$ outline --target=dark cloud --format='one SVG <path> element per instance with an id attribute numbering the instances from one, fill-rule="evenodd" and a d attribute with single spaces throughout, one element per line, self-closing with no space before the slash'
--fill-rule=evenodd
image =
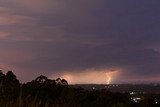
<path id="1" fill-rule="evenodd" d="M 137 78 L 152 77 L 155 75 L 160 75 L 160 69 L 159 65 L 160 61 L 159 47 L 160 33 L 160 18 L 159 9 L 160 2 L 147 0 L 135 1 L 121 0 L 123 1 L 114 0 L 110 1 L 103 0 L 99 1 L 95 0 L 91 1 L 71 0 L 67 1 L 51 0 L 7 0 L 9 1 L 0 0 L 0 12 L 2 13 L 0 16 L 0 50 L 1 60 L 0 64 L 4 65 L 5 67 L 12 66 L 15 71 L 23 81 L 32 79 L 35 76 L 42 74 L 48 75 L 56 73 L 61 73 L 67 71 L 75 72 L 78 71 L 85 71 L 86 69 L 109 68 L 121 68 L 122 75 L 120 75 L 119 79 L 124 78 Z M 31 75 L 35 75 L 29 77 L 26 75 Z M 23 72 L 26 76 L 22 76 Z"/>

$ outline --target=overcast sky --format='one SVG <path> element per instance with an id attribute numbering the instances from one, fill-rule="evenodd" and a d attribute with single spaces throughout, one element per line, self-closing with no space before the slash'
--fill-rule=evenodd
<path id="1" fill-rule="evenodd" d="M 22 82 L 30 81 L 40 75 L 45 75 L 51 78 L 63 77 L 71 83 L 106 83 L 111 79 L 111 83 L 142 82 L 147 82 L 160 81 L 160 6 L 160 0 L 0 0 L 0 66 L 3 71 L 12 70 Z"/>

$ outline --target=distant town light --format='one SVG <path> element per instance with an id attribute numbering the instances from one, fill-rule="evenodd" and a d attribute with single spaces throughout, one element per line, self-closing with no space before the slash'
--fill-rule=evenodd
<path id="1" fill-rule="evenodd" d="M 155 100 L 155 104 L 158 104 L 157 100 L 156 102 Z"/>
<path id="2" fill-rule="evenodd" d="M 91 88 L 94 90 L 97 88 L 93 87 Z"/>
<path id="3" fill-rule="evenodd" d="M 142 99 L 138 97 L 132 97 L 134 98 L 130 98 L 136 103 L 140 103 L 138 102 Z"/>
<path id="4" fill-rule="evenodd" d="M 135 92 L 131 92 L 130 95 L 132 95 L 137 94 Z"/>

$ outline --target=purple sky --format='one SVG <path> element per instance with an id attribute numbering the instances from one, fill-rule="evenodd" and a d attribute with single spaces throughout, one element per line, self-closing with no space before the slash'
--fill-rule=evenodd
<path id="1" fill-rule="evenodd" d="M 106 83 L 109 81 L 112 83 L 145 82 L 160 81 L 160 4 L 160 0 L 0 0 L 0 66 L 3 71 L 12 70 L 22 82 L 29 81 L 42 74 L 48 76 L 49 78 L 64 77 L 71 83 Z"/>

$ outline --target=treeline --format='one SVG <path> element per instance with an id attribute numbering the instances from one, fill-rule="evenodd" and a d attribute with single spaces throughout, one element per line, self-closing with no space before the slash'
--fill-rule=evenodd
<path id="1" fill-rule="evenodd" d="M 48 79 L 47 77 L 41 75 L 34 80 L 31 81 L 24 84 L 21 84 L 12 71 L 8 71 L 5 75 L 1 70 L 0 72 L 0 107 L 159 107 L 159 105 L 154 105 L 156 104 L 150 101 L 152 100 L 147 100 L 140 103 L 135 103 L 131 98 L 130 94 L 125 93 L 113 93 L 106 90 L 105 89 L 101 90 L 92 90 L 92 91 L 81 89 L 83 88 L 74 88 L 68 85 L 67 81 L 65 79 L 61 79 L 59 78 L 55 80 Z"/>

